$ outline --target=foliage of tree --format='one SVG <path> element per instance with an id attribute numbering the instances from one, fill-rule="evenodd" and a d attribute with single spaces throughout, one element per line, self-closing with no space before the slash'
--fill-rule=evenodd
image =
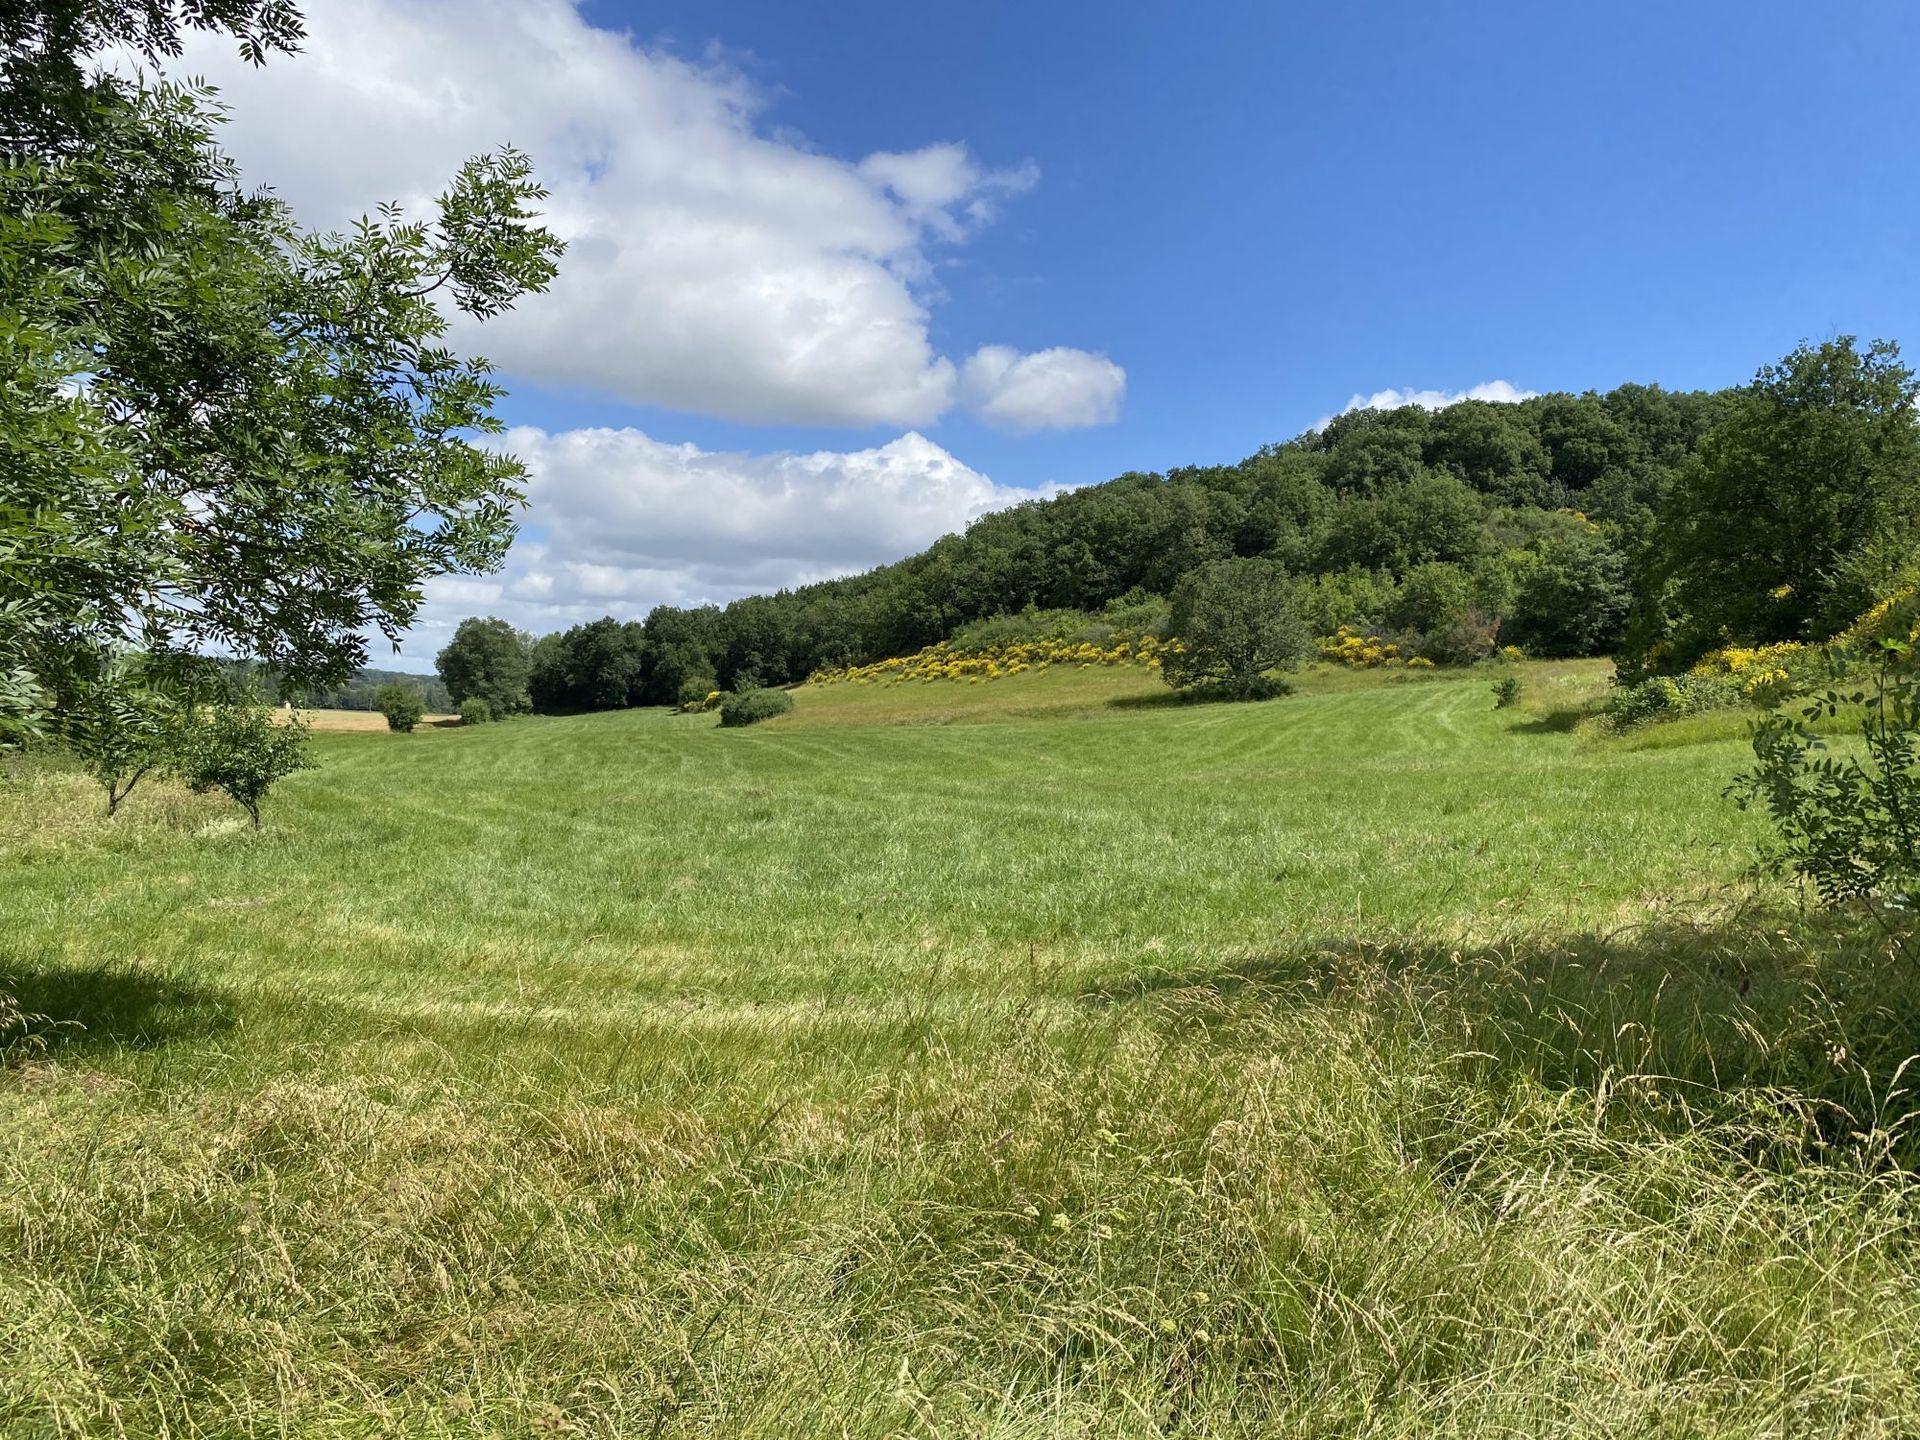
<path id="1" fill-rule="evenodd" d="M 99 674 L 78 691 L 77 702 L 63 713 L 60 734 L 67 747 L 105 791 L 110 818 L 144 777 L 165 771 L 174 760 L 182 717 L 182 702 L 157 677 L 146 674 L 136 656 L 112 656 Z"/>
<path id="2" fill-rule="evenodd" d="M 1515 586 L 1500 629 L 1500 639 L 1541 657 L 1565 657 L 1609 653 L 1619 646 L 1632 595 L 1625 559 L 1596 526 L 1580 521 L 1542 533 L 1518 553 Z"/>
<path id="3" fill-rule="evenodd" d="M 220 790 L 245 809 L 256 832 L 261 826 L 260 804 L 273 785 L 290 774 L 310 767 L 305 726 L 291 713 L 278 719 L 258 696 L 243 696 L 213 706 L 185 728 L 178 753 L 180 777 L 196 792 Z"/>
<path id="4" fill-rule="evenodd" d="M 1830 651 L 1830 682 L 1801 694 L 1799 706 L 1773 709 L 1755 728 L 1753 746 L 1756 764 L 1736 781 L 1732 792 L 1743 807 L 1763 808 L 1775 825 L 1778 841 L 1772 861 L 1807 882 L 1825 904 L 1876 898 L 1910 907 L 1920 892 L 1920 673 L 1913 636 L 1920 633 L 1920 603 L 1910 597 L 1882 616 L 1881 631 Z M 1812 726 L 1845 710 L 1861 713 L 1860 746 L 1835 754 Z"/>
<path id="5" fill-rule="evenodd" d="M 490 723 L 496 718 L 492 708 L 486 700 L 478 697 L 472 697 L 460 703 L 458 713 L 462 726 L 467 726 Z"/>
<path id="6" fill-rule="evenodd" d="M 533 656 L 533 641 L 506 622 L 495 617 L 463 619 L 449 643 L 436 656 L 436 669 L 452 701 L 463 708 L 470 699 L 484 701 L 492 715 L 502 717 L 527 710 L 531 704 L 529 689 Z"/>
<path id="7" fill-rule="evenodd" d="M 403 683 L 394 683 L 382 687 L 377 696 L 378 708 L 386 719 L 390 730 L 410 734 L 425 716 L 425 704 L 417 688 Z"/>
<path id="8" fill-rule="evenodd" d="M 1267 671 L 1294 666 L 1309 650 L 1312 638 L 1297 609 L 1292 581 L 1280 564 L 1253 556 L 1212 561 L 1184 575 L 1174 588 L 1168 632 L 1183 648 L 1163 661 L 1163 676 L 1175 687 L 1215 686 L 1238 699 L 1254 698 Z"/>
<path id="9" fill-rule="evenodd" d="M 211 98 L 200 88 L 106 73 L 94 61 L 103 48 L 124 47 L 163 67 L 188 29 L 227 30 L 254 61 L 298 47 L 299 12 L 284 0 L 19 0 L 0 9 L 0 412 L 0 610 L 9 620 L 0 649 L 0 721 L 13 732 L 72 710 L 81 696 L 66 680 L 93 656 L 135 648 L 158 658 L 221 649 L 264 660 L 295 686 L 338 681 L 365 659 L 367 630 L 396 636 L 414 619 L 427 577 L 495 567 L 511 537 L 523 472 L 517 461 L 468 437 L 499 430 L 487 363 L 457 358 L 443 343 L 453 312 L 486 319 L 549 283 L 560 247 L 532 213 L 542 194 L 523 155 L 508 149 L 467 162 L 424 219 L 386 207 L 343 234 L 307 234 L 269 193 L 246 191 L 218 144 Z"/>
<path id="10" fill-rule="evenodd" d="M 546 711 L 610 710 L 642 702 L 644 676 L 642 626 L 636 622 L 623 623 L 609 617 L 570 628 L 561 634 L 546 637 L 530 651 L 530 689 L 534 707 Z M 650 703 L 672 703 L 670 695 Z"/>
<path id="11" fill-rule="evenodd" d="M 1889 341 L 1861 347 L 1849 336 L 1815 345 L 1803 345 L 1736 394 L 1721 422 L 1706 434 L 1668 492 L 1661 511 L 1661 543 L 1640 596 L 1627 658 L 1636 669 L 1675 670 L 1729 640 L 1752 644 L 1828 639 L 1879 598 L 1920 539 L 1920 384 Z"/>

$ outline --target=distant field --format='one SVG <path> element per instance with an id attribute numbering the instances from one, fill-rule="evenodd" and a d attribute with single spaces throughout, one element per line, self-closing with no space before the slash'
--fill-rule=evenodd
<path id="1" fill-rule="evenodd" d="M 302 709 L 297 712 L 301 719 L 315 732 L 332 732 L 389 731 L 389 725 L 381 712 L 331 709 Z M 458 726 L 458 715 L 428 714 L 421 722 L 421 726 L 436 727 Z M 283 710 L 275 713 L 283 716 L 289 713 Z"/>
<path id="2" fill-rule="evenodd" d="M 795 714 L 741 732 L 653 710 L 396 734 L 318 733 L 320 767 L 276 791 L 257 840 L 217 801 L 153 788 L 106 826 L 82 781 L 37 772 L 0 797 L 0 983 L 36 1015 L 0 1070 L 0 1435 L 633 1436 L 1903 1435 L 1920 1432 L 1920 1195 L 1893 1075 L 1920 1025 L 1920 987 L 1885 933 L 1796 914 L 1786 892 L 1747 874 L 1765 827 L 1721 798 L 1747 751 L 1737 731 L 1697 729 L 1683 745 L 1609 739 L 1580 724 L 1604 665 L 1527 666 L 1525 707 L 1495 712 L 1486 678 L 1312 672 L 1289 698 L 1253 706 L 1180 706 L 1143 670 L 1061 671 L 983 683 L 802 689 Z"/>

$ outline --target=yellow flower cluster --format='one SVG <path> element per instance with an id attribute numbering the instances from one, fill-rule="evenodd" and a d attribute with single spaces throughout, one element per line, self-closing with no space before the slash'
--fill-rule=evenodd
<path id="1" fill-rule="evenodd" d="M 809 679 L 809 684 L 886 684 L 956 680 L 977 683 L 1060 666 L 1127 665 L 1160 666 L 1163 656 L 1181 651 L 1179 641 L 1163 641 L 1152 635 L 1136 636 L 1122 630 L 1100 646 L 1085 640 L 1041 640 L 963 651 L 944 641 L 910 656 L 896 657 L 866 665 L 816 671 Z"/>
<path id="2" fill-rule="evenodd" d="M 1764 701 L 1770 693 L 1778 692 L 1789 683 L 1793 666 L 1809 654 L 1809 646 L 1790 641 L 1755 647 L 1729 646 L 1710 651 L 1692 667 L 1695 674 L 1728 676 L 1737 681 L 1746 698 Z"/>
<path id="3" fill-rule="evenodd" d="M 1341 625 L 1333 637 L 1319 643 L 1322 658 L 1353 668 L 1376 668 L 1394 666 L 1413 668 L 1432 668 L 1434 662 L 1424 657 L 1406 654 L 1403 645 Z"/>
<path id="4" fill-rule="evenodd" d="M 1866 611 L 1849 629 L 1843 638 L 1856 644 L 1882 640 L 1893 640 L 1920 644 L 1920 588 L 1909 586 L 1896 591 Z"/>

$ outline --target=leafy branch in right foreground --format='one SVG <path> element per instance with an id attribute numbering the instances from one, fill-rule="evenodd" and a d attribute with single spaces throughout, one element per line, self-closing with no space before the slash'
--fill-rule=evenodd
<path id="1" fill-rule="evenodd" d="M 1920 873 L 1920 666 L 1916 665 L 1916 636 L 1920 634 L 1920 592 L 1909 589 L 1875 607 L 1842 641 L 1829 648 L 1825 687 L 1803 689 L 1798 716 L 1778 707 L 1756 725 L 1753 737 L 1755 768 L 1737 777 L 1730 791 L 1742 808 L 1765 807 L 1780 838 L 1769 859 L 1776 872 L 1791 871 L 1808 882 L 1826 905 L 1875 900 L 1903 908 L 1911 903 Z M 1844 711 L 1860 711 L 1860 750 L 1836 755 L 1812 726 Z"/>

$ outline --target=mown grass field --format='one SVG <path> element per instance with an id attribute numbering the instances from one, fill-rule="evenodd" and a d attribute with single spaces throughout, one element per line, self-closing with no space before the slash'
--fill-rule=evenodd
<path id="1" fill-rule="evenodd" d="M 80 781 L 41 771 L 0 796 L 0 991 L 19 997 L 0 1080 L 0 1434 L 11 1436 L 621 1436 L 1908 1435 L 1920 1430 L 1920 1237 L 1900 1063 L 1920 1033 L 1920 991 L 1898 934 L 1795 912 L 1786 891 L 1745 879 L 1763 828 L 1720 797 L 1746 753 L 1735 726 L 1693 725 L 1680 743 L 1600 738 L 1570 723 L 1605 676 L 1583 665 L 1528 667 L 1526 707 L 1496 713 L 1485 680 L 1313 674 L 1287 699 L 1254 706 L 1178 706 L 1139 671 L 1056 672 L 982 684 L 805 689 L 795 715 L 740 732 L 703 717 L 640 711 L 420 732 L 316 735 L 321 766 L 277 790 L 256 839 L 217 801 L 152 789 L 106 826 Z"/>

